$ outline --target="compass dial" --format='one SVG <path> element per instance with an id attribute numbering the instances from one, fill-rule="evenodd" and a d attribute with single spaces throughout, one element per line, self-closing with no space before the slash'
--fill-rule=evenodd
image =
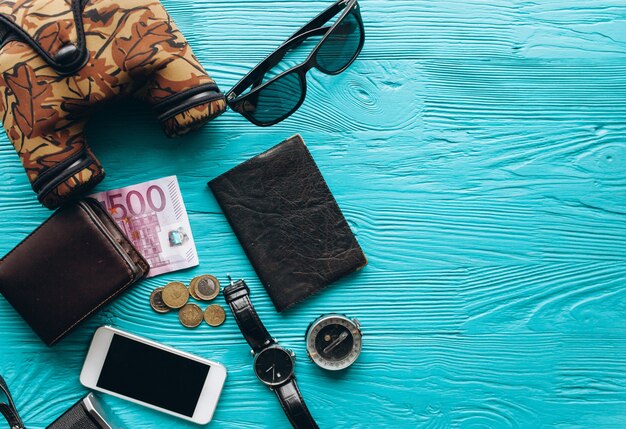
<path id="1" fill-rule="evenodd" d="M 349 319 L 342 315 L 329 314 L 319 318 L 311 324 L 307 332 L 306 340 L 309 357 L 319 366 L 328 370 L 341 370 L 351 365 L 358 357 L 361 351 L 362 343 L 361 345 L 362 335 L 359 326 L 358 321 Z"/>

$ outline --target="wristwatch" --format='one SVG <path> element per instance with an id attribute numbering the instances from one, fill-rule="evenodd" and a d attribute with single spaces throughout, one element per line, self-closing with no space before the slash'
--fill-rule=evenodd
<path id="1" fill-rule="evenodd" d="M 282 347 L 277 342 L 268 332 L 251 303 L 249 295 L 250 291 L 243 279 L 233 283 L 231 279 L 230 285 L 223 290 L 224 296 L 244 337 L 252 349 L 252 353 L 254 357 L 254 370 L 258 379 L 274 391 L 293 427 L 297 429 L 319 429 L 305 404 L 297 385 L 294 373 L 295 356 L 293 352 Z"/>

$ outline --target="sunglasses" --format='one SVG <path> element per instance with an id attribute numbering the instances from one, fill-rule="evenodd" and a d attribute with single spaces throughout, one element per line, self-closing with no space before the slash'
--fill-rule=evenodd
<path id="1" fill-rule="evenodd" d="M 306 95 L 306 74 L 311 68 L 315 68 L 328 75 L 336 75 L 347 69 L 354 61 L 362 49 L 365 37 L 363 24 L 357 0 L 339 0 L 295 33 L 284 43 L 254 68 L 231 89 L 226 96 L 228 105 L 255 125 L 262 126 L 269 126 L 279 123 L 294 113 L 304 102 Z M 300 45 L 309 38 L 323 36 L 304 62 L 293 67 L 264 82 L 265 75 L 282 61 L 287 53 Z M 330 20 L 341 12 L 341 14 L 334 24 L 327 25 Z"/>

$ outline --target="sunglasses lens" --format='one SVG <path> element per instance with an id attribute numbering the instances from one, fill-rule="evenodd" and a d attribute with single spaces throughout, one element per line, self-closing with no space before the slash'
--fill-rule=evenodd
<path id="1" fill-rule="evenodd" d="M 282 76 L 259 91 L 251 94 L 244 100 L 241 108 L 249 115 L 257 121 L 261 123 L 271 123 L 280 119 L 283 119 L 295 109 L 301 99 L 303 92 L 301 80 L 296 72 L 292 72 Z"/>
<path id="2" fill-rule="evenodd" d="M 335 73 L 347 66 L 353 61 L 358 53 L 363 36 L 362 29 L 356 16 L 354 11 L 347 15 L 322 44 L 317 54 L 317 62 L 319 67 L 323 70 L 330 73 Z"/>

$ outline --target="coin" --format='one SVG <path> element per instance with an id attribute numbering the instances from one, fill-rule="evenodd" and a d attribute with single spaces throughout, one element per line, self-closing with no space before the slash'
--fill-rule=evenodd
<path id="1" fill-rule="evenodd" d="M 200 301 L 201 300 L 199 296 L 197 294 L 195 288 L 196 282 L 191 281 L 189 285 L 189 292 L 192 297 L 196 300 Z"/>
<path id="2" fill-rule="evenodd" d="M 150 300 L 150 304 L 153 310 L 159 313 L 166 313 L 170 311 L 170 308 L 163 302 L 163 298 L 162 294 L 164 287 L 158 287 L 151 293 Z"/>
<path id="3" fill-rule="evenodd" d="M 190 303 L 183 306 L 179 311 L 179 319 L 182 325 L 189 328 L 194 328 L 198 326 L 202 321 L 203 317 L 203 313 L 201 309 L 198 305 Z"/>
<path id="4" fill-rule="evenodd" d="M 174 309 L 183 307 L 187 302 L 189 298 L 189 292 L 187 288 L 183 283 L 179 282 L 171 282 L 164 287 L 162 294 L 163 302 L 169 307 Z"/>
<path id="5" fill-rule="evenodd" d="M 204 313 L 204 319 L 208 325 L 215 327 L 219 326 L 224 323 L 226 316 L 225 310 L 221 306 L 214 304 L 207 307 Z"/>
<path id="6" fill-rule="evenodd" d="M 198 297 L 201 300 L 205 301 L 209 301 L 215 298 L 219 294 L 220 288 L 220 284 L 217 278 L 211 275 L 205 274 L 206 275 L 197 276 L 191 280 L 190 287 Z"/>

